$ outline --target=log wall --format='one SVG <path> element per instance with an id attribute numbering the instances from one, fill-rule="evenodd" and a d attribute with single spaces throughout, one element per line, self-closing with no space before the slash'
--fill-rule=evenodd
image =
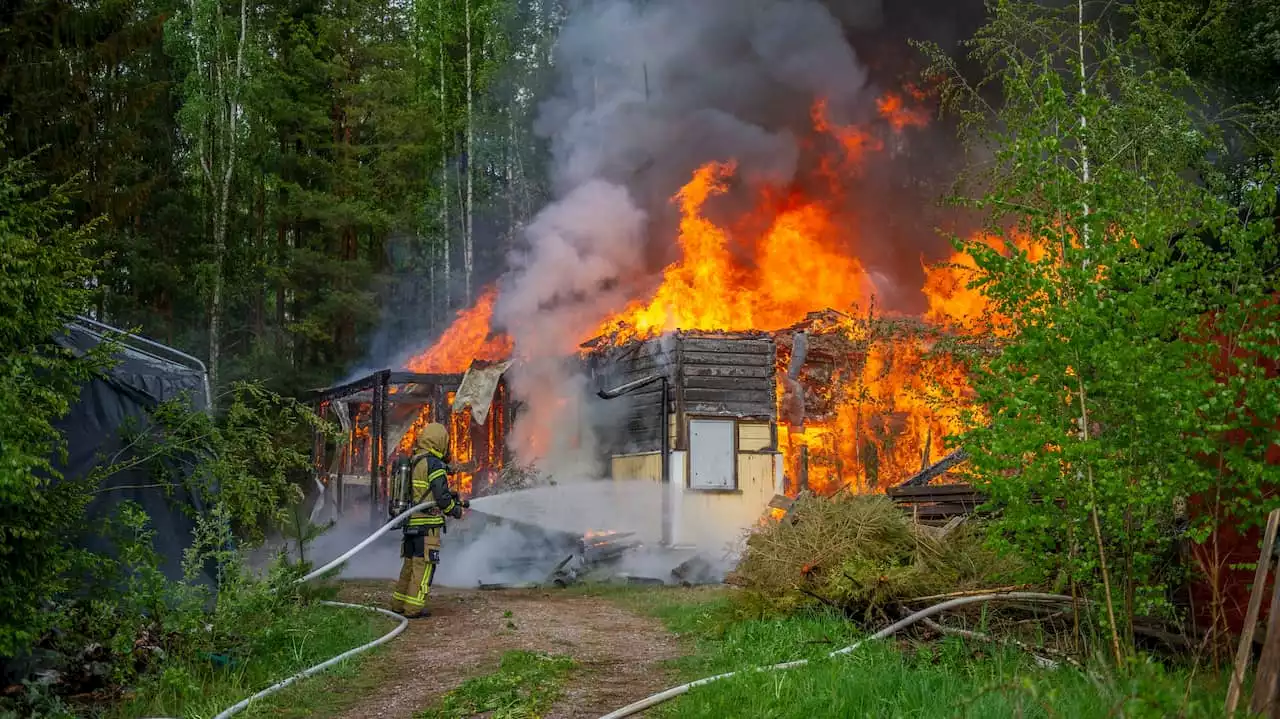
<path id="1" fill-rule="evenodd" d="M 773 422 L 776 418 L 775 343 L 768 335 L 754 333 L 734 334 L 677 332 L 666 336 L 599 351 L 590 360 L 597 387 L 611 388 L 666 370 L 671 378 L 672 450 L 687 450 L 686 421 L 688 417 L 726 417 Z M 623 426 L 624 436 L 610 448 L 613 453 L 655 451 L 659 449 L 660 400 L 661 384 L 655 383 L 614 401 L 627 402 Z"/>

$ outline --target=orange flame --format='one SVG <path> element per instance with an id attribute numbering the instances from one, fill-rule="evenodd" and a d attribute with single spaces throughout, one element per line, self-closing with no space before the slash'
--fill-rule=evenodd
<path id="1" fill-rule="evenodd" d="M 661 285 L 649 302 L 633 302 L 626 310 L 587 336 L 613 335 L 616 340 L 652 336 L 674 329 L 732 330 L 773 329 L 796 322 L 816 307 L 847 307 L 868 297 L 869 281 L 860 263 L 839 248 L 840 233 L 828 209 L 795 193 L 785 197 L 765 196 L 763 211 L 774 216 L 771 225 L 746 243 L 756 248 L 755 263 L 746 266 L 734 257 L 730 243 L 730 232 L 704 217 L 703 208 L 710 198 L 724 193 L 735 168 L 730 164 L 711 163 L 698 169 L 691 180 L 675 197 L 682 210 L 678 239 L 683 258 L 665 269 Z M 738 246 L 748 238 L 734 238 Z"/>
<path id="2" fill-rule="evenodd" d="M 1006 319 L 993 312 L 989 300 L 980 288 L 970 286 L 977 275 L 978 269 L 973 256 L 962 250 L 953 253 L 948 261 L 924 268 L 926 276 L 922 291 L 928 302 L 929 308 L 925 315 L 926 320 L 951 328 L 969 328 L 981 324 L 984 329 L 997 335 L 1007 335 Z M 1039 262 L 1051 253 L 1045 242 L 1037 240 L 1022 232 L 1014 232 L 1007 238 L 985 233 L 975 234 L 970 240 L 985 245 L 1005 255 L 1014 250 L 1025 252 L 1030 262 Z"/>
<path id="3" fill-rule="evenodd" d="M 497 296 L 496 288 L 491 287 L 484 291 L 473 307 L 458 312 L 453 323 L 428 350 L 412 358 L 407 364 L 409 371 L 421 373 L 458 373 L 465 372 L 473 360 L 501 360 L 509 356 L 512 350 L 511 339 L 504 334 L 495 334 L 491 328 L 492 315 Z"/>
<path id="4" fill-rule="evenodd" d="M 407 455 L 412 455 L 418 437 L 424 427 L 430 423 L 432 415 L 432 407 L 428 404 L 424 404 L 413 422 L 403 435 L 397 449 L 401 453 Z"/>
<path id="5" fill-rule="evenodd" d="M 712 211 L 723 198 L 742 189 L 734 163 L 710 163 L 700 167 L 672 199 L 681 212 L 676 238 L 681 257 L 664 269 L 656 289 L 596 327 L 581 327 L 583 341 L 605 334 L 615 343 L 655 336 L 671 330 L 776 331 L 803 321 L 811 312 L 867 305 L 873 285 L 857 253 L 857 240 L 842 179 L 858 172 L 865 156 L 884 149 L 882 133 L 927 125 L 928 113 L 908 102 L 923 103 L 926 93 L 908 86 L 903 94 L 889 93 L 878 100 L 879 128 L 842 125 L 831 121 L 825 101 L 815 102 L 810 114 L 816 135 L 805 143 L 805 152 L 819 152 L 813 182 L 759 190 L 752 210 L 727 221 Z M 790 493 L 794 493 L 803 474 L 810 489 L 824 494 L 846 487 L 854 491 L 881 490 L 945 455 L 945 438 L 958 430 L 958 409 L 970 400 L 963 366 L 956 359 L 933 349 L 927 326 L 911 332 L 887 332 L 885 320 L 838 317 L 809 324 L 810 335 L 832 337 L 828 357 L 812 351 L 806 366 L 831 365 L 827 376 L 802 378 L 806 393 L 823 408 L 812 408 L 802 428 L 778 422 L 778 450 L 783 453 Z M 473 309 L 463 312 L 435 346 L 409 364 L 414 371 L 463 371 L 473 358 L 496 359 L 511 354 L 510 339 L 489 333 L 495 294 L 489 290 Z M 949 327 L 956 318 L 980 315 L 986 304 L 949 271 L 929 270 L 924 290 L 930 301 L 927 319 Z M 469 426 L 454 419 L 456 461 L 472 454 Z M 785 355 L 779 347 L 779 372 L 785 371 Z M 820 141 L 832 146 L 829 153 L 815 149 Z"/>
<path id="6" fill-rule="evenodd" d="M 922 108 L 910 108 L 905 105 L 902 96 L 895 93 L 887 93 L 876 101 L 878 113 L 899 133 L 908 127 L 925 127 L 928 123 L 928 116 Z M 916 95 L 916 99 L 920 99 L 920 95 Z"/>

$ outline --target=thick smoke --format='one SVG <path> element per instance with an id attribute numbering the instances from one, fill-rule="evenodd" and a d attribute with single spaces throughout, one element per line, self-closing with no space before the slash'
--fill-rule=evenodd
<path id="1" fill-rule="evenodd" d="M 846 122 L 865 119 L 874 107 L 868 71 L 845 36 L 845 28 L 826 6 L 814 0 L 721 0 L 637 2 L 586 2 L 572 10 L 559 36 L 555 61 L 561 80 L 558 91 L 543 103 L 537 130 L 550 140 L 556 201 L 545 208 L 526 229 L 524 246 L 510 257 L 512 270 L 502 291 L 496 317 L 512 336 L 521 362 L 512 374 L 513 390 L 528 406 L 514 434 L 526 459 L 548 458 L 546 435 L 565 424 L 559 402 L 573 390 L 575 371 L 563 362 L 592 329 L 652 288 L 654 269 L 671 260 L 672 217 L 668 200 L 698 166 L 714 160 L 736 162 L 739 183 L 785 185 L 795 178 L 814 99 L 825 98 L 833 117 Z M 840 15 L 848 22 L 871 24 L 880 16 L 878 3 L 844 6 Z M 589 454 L 595 443 L 587 437 L 578 445 Z M 529 447 L 528 437 L 541 437 L 540 447 Z"/>

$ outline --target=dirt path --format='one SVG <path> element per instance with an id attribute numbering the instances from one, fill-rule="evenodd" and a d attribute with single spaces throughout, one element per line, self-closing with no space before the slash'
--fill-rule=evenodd
<path id="1" fill-rule="evenodd" d="M 549 590 L 466 591 L 440 588 L 432 591 L 431 618 L 416 620 L 378 658 L 378 673 L 386 678 L 380 689 L 364 698 L 357 709 L 342 715 L 343 719 L 409 719 L 415 711 L 428 707 L 433 698 L 458 686 L 466 679 L 496 671 L 502 653 L 509 650 L 540 651 L 573 657 L 579 664 L 559 702 L 545 715 L 547 719 L 582 719 L 596 717 L 669 686 L 669 677 L 661 663 L 680 654 L 676 639 L 656 620 L 635 615 L 607 599 Z M 364 582 L 346 587 L 343 600 L 384 606 L 391 585 Z"/>

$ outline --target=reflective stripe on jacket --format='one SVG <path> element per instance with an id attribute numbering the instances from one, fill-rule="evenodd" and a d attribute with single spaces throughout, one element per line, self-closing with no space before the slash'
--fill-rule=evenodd
<path id="1" fill-rule="evenodd" d="M 411 515 L 407 523 L 408 527 L 435 526 L 445 526 L 445 515 L 456 511 L 457 505 L 449 488 L 446 466 L 440 453 L 428 449 L 428 456 L 414 468 L 412 483 L 416 504 L 430 497 L 436 502 L 436 507 Z"/>

